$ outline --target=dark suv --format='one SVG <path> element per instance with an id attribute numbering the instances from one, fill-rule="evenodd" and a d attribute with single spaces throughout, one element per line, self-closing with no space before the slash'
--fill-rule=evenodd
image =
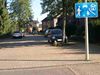
<path id="1" fill-rule="evenodd" d="M 50 30 L 51 31 L 47 34 L 49 34 L 48 37 L 48 42 L 54 45 L 63 44 L 62 41 L 63 43 L 63 33 L 61 29 L 54 29 Z M 66 42 L 68 40 L 66 36 Z"/>

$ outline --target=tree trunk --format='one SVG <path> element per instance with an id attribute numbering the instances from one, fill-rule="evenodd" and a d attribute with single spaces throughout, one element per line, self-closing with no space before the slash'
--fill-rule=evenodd
<path id="1" fill-rule="evenodd" d="M 66 5 L 66 3 L 67 5 L 66 0 L 62 0 L 63 4 L 63 43 L 65 43 L 66 34 L 65 30 L 66 32 L 65 28 L 66 30 L 66 21 L 67 19 L 66 18 L 66 13 L 67 15 L 66 11 L 67 13 L 66 8 L 67 8 Z"/>

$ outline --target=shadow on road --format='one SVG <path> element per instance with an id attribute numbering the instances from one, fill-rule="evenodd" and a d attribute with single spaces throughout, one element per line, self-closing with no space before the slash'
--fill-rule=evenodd
<path id="1" fill-rule="evenodd" d="M 47 39 L 42 36 L 37 35 L 33 36 L 34 35 L 30 35 L 26 36 L 21 39 L 18 38 L 14 39 L 15 38 L 4 39 L 0 40 L 0 48 L 12 48 L 24 46 L 26 47 L 27 46 L 37 46 L 35 45 L 39 46 L 37 45 L 43 45 L 47 44 Z"/>
<path id="2" fill-rule="evenodd" d="M 4 39 L 0 40 L 0 46 L 1 50 L 3 48 L 13 48 L 20 47 L 24 47 L 33 46 L 31 47 L 45 45 L 49 45 L 47 41 L 47 40 L 48 39 L 43 37 L 45 36 L 37 35 L 32 36 L 34 35 L 28 35 L 23 38 L 21 39 L 14 39 L 10 38 L 8 39 Z M 85 48 L 85 44 L 83 42 L 69 41 L 69 43 L 65 45 L 60 47 L 62 49 L 71 50 L 76 51 L 80 51 L 78 52 L 74 53 L 76 52 L 70 54 L 83 54 L 84 54 L 86 50 Z M 89 51 L 90 49 L 90 54 L 100 54 L 100 46 L 94 44 L 90 44 L 90 48 Z M 61 53 L 64 54 L 68 54 L 70 53 Z"/>
<path id="3" fill-rule="evenodd" d="M 70 42 L 62 47 L 64 49 L 66 49 L 73 50 L 71 49 L 81 51 L 81 53 L 85 53 L 86 51 L 85 47 L 85 43 L 84 42 L 80 42 L 72 41 L 74 42 Z M 89 46 L 89 50 L 90 54 L 100 54 L 100 46 L 99 45 L 93 44 L 90 43 Z"/>

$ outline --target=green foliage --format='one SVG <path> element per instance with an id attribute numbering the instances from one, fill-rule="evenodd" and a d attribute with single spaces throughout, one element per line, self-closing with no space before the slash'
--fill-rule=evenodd
<path id="1" fill-rule="evenodd" d="M 74 23 L 73 25 L 67 25 L 66 28 L 66 34 L 69 38 L 71 35 L 75 35 L 76 33 L 77 27 Z"/>
<path id="2" fill-rule="evenodd" d="M 88 22 L 94 26 L 99 25 L 100 27 L 100 19 L 99 18 L 97 19 L 91 20 Z"/>
<path id="3" fill-rule="evenodd" d="M 4 0 L 0 0 L 0 36 L 3 35 L 10 33 L 12 31 L 11 27 L 12 28 L 11 20 L 8 13 Z"/>
<path id="4" fill-rule="evenodd" d="M 42 14 L 47 13 L 45 12 L 49 12 L 49 16 L 54 16 L 62 13 L 66 13 L 67 11 L 68 14 L 72 14 L 74 11 L 74 5 L 76 1 L 74 0 L 40 0 L 42 1 L 41 4 L 42 10 Z M 65 6 L 67 10 L 68 11 L 63 10 L 64 8 Z"/>
<path id="5" fill-rule="evenodd" d="M 10 9 L 10 13 L 11 17 L 14 22 L 17 21 L 15 22 L 19 24 L 16 25 L 18 25 L 18 29 L 19 28 L 25 27 L 24 26 L 28 21 L 29 23 L 29 19 L 32 15 L 31 16 L 30 4 L 30 0 L 15 0 L 11 2 Z"/>
<path id="6" fill-rule="evenodd" d="M 3 12 L 1 16 L 2 19 L 0 27 L 0 32 L 4 34 L 8 33 L 9 31 L 10 33 L 11 20 L 10 22 L 9 15 L 6 8 L 3 8 L 2 11 Z"/>
<path id="7" fill-rule="evenodd" d="M 3 35 L 5 36 L 7 33 L 7 35 L 12 32 L 16 30 L 16 26 L 17 28 L 19 23 L 19 28 L 21 27 L 25 27 L 23 25 L 29 21 L 29 17 L 31 16 L 30 7 L 30 0 L 11 0 L 9 12 L 8 11 L 6 4 L 7 6 L 7 0 L 0 0 L 0 36 L 4 36 Z"/>
<path id="8" fill-rule="evenodd" d="M 62 7 L 62 3 L 63 5 L 62 0 L 41 0 L 42 2 L 41 1 L 41 6 L 43 10 L 42 9 L 42 14 L 48 12 L 50 13 L 48 14 L 53 16 L 59 14 L 57 13 L 61 13 L 63 8 Z"/>

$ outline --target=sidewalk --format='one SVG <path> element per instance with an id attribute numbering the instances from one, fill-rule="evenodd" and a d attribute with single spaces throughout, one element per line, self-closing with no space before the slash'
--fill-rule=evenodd
<path id="1" fill-rule="evenodd" d="M 74 64 L 70 65 L 66 65 L 52 66 L 39 67 L 31 68 L 33 67 L 29 68 L 25 68 L 17 69 L 12 69 L 0 70 L 0 75 L 100 75 L 100 64 L 98 63 L 94 63 L 96 64 L 76 64 L 72 65 Z"/>
<path id="2" fill-rule="evenodd" d="M 80 64 L 74 65 L 70 65 L 71 70 L 76 74 L 74 75 L 100 75 L 100 63 L 96 63 L 92 64 L 93 63 L 89 64 Z"/>

